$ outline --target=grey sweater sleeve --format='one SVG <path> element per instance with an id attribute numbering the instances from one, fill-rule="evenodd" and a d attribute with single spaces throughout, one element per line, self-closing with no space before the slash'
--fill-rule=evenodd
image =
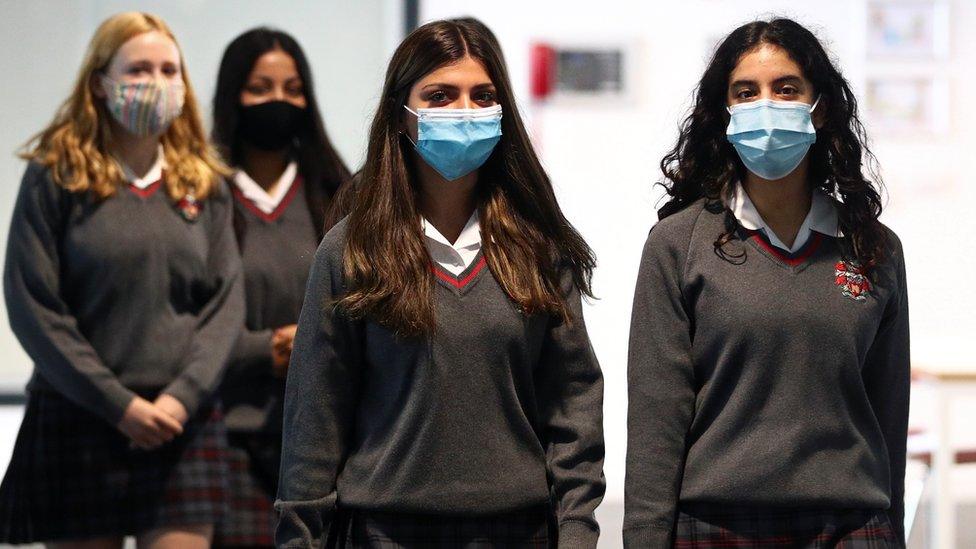
<path id="1" fill-rule="evenodd" d="M 79 329 L 77 321 L 62 298 L 60 271 L 59 243 L 65 223 L 63 201 L 68 200 L 67 192 L 50 180 L 46 169 L 36 164 L 31 164 L 24 175 L 14 209 L 8 239 L 4 277 L 4 293 L 11 327 L 41 376 L 62 394 L 79 405 L 94 412 L 114 426 L 119 421 L 128 405 L 135 396 L 102 361 Z"/>
<path id="2" fill-rule="evenodd" d="M 205 207 L 210 209 L 210 246 L 208 254 L 208 269 L 215 286 L 212 295 L 198 315 L 198 323 L 184 369 L 163 391 L 180 400 L 192 418 L 202 402 L 215 391 L 232 348 L 238 337 L 244 316 L 244 292 L 241 262 L 231 224 L 232 205 L 230 201 L 230 194 L 222 182 L 219 191 L 207 201 Z"/>
<path id="3" fill-rule="evenodd" d="M 675 222 L 676 218 L 659 223 L 650 233 L 644 248 L 637 283 L 632 314 L 628 366 L 628 433 L 625 488 L 624 543 L 627 548 L 671 547 L 686 451 L 686 436 L 693 417 L 696 394 L 691 353 L 691 324 L 681 286 L 691 228 Z"/>
<path id="4" fill-rule="evenodd" d="M 909 316 L 904 259 L 900 243 L 894 235 L 889 234 L 895 245 L 889 259 L 894 265 L 894 286 L 877 334 L 868 354 L 863 371 L 863 376 L 867 393 L 885 439 L 890 463 L 891 502 L 889 516 L 898 539 L 905 544 L 904 517 L 904 489 L 910 386 L 910 355 Z"/>
<path id="5" fill-rule="evenodd" d="M 564 322 L 553 319 L 543 347 L 538 383 L 548 466 L 552 477 L 552 490 L 559 531 L 559 548 L 596 548 L 600 529 L 593 515 L 605 492 L 603 465 L 605 452 L 603 432 L 603 376 L 589 339 L 583 317 L 581 296 L 568 271 L 563 276 L 562 293 L 572 315 L 572 321 Z"/>
<path id="6" fill-rule="evenodd" d="M 273 359 L 271 342 L 274 331 L 270 329 L 258 330 L 250 330 L 244 327 L 241 331 L 230 357 L 226 375 L 229 378 L 239 379 L 253 372 L 270 372 Z"/>
<path id="7" fill-rule="evenodd" d="M 320 246 L 311 270 L 287 376 L 284 404 L 283 442 L 278 494 L 275 505 L 279 518 L 275 536 L 277 547 L 294 548 L 320 547 L 328 535 L 337 502 L 336 480 L 347 453 L 355 419 L 354 415 L 360 387 L 362 338 L 360 325 L 346 319 L 335 307 L 335 301 L 341 294 L 341 240 L 333 229 Z"/>

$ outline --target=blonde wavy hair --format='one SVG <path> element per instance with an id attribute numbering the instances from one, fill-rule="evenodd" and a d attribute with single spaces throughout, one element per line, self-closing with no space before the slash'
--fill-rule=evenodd
<path id="1" fill-rule="evenodd" d="M 96 75 L 105 71 L 119 48 L 131 38 L 147 32 L 158 31 L 176 42 L 174 35 L 164 21 L 155 15 L 137 12 L 125 12 L 110 17 L 101 24 L 90 42 L 71 94 L 60 107 L 48 127 L 30 139 L 24 146 L 20 156 L 49 167 L 54 182 L 73 192 L 91 192 L 100 200 L 111 196 L 126 182 L 121 168 L 109 152 L 113 137 L 110 114 L 103 101 L 92 94 L 92 84 Z M 207 141 L 181 50 L 180 52 L 181 75 L 185 90 L 185 102 L 181 113 L 160 138 L 166 164 L 163 182 L 169 197 L 175 201 L 190 193 L 202 200 L 215 191 L 219 177 L 230 171 L 222 164 Z"/>

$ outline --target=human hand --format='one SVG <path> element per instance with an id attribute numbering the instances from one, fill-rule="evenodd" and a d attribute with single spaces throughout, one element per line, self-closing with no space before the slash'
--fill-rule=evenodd
<path id="1" fill-rule="evenodd" d="M 182 424 L 163 409 L 144 399 L 137 396 L 130 402 L 116 428 L 132 441 L 133 446 L 146 450 L 154 449 L 171 440 L 183 432 Z"/>
<path id="2" fill-rule="evenodd" d="M 277 377 L 282 378 L 286 376 L 295 337 L 297 326 L 293 324 L 279 328 L 273 333 L 272 340 L 273 374 Z"/>

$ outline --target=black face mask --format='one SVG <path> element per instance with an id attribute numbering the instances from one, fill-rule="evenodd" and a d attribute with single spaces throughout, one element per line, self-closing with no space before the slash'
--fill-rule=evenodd
<path id="1" fill-rule="evenodd" d="M 306 110 L 285 101 L 268 101 L 260 104 L 241 107 L 240 129 L 243 140 L 247 143 L 259 149 L 273 151 L 285 149 L 292 144 L 305 119 Z"/>

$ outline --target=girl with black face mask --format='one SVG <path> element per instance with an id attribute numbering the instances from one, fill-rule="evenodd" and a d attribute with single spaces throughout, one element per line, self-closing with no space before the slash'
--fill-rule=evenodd
<path id="1" fill-rule="evenodd" d="M 281 400 L 293 339 L 312 257 L 330 221 L 327 213 L 340 186 L 348 181 L 349 173 L 327 138 L 314 96 L 309 65 L 299 45 L 291 36 L 276 30 L 257 28 L 242 34 L 227 47 L 221 63 L 214 101 L 214 143 L 236 171 L 232 185 L 235 198 L 234 228 L 244 265 L 247 307 L 246 323 L 230 362 L 221 391 L 232 451 L 230 512 L 217 527 L 214 546 L 273 546 L 274 503 L 280 454 Z"/>

